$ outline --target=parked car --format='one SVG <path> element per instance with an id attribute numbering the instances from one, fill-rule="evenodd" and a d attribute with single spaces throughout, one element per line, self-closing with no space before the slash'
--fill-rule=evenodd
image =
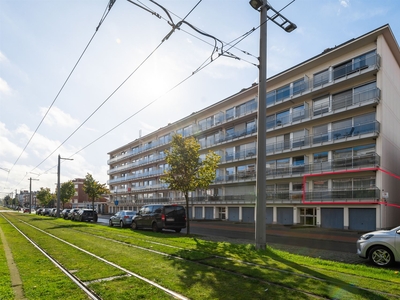
<path id="1" fill-rule="evenodd" d="M 400 226 L 389 230 L 381 230 L 367 233 L 363 235 L 358 239 L 357 244 L 357 253 L 360 257 L 364 258 L 368 258 L 373 264 L 384 267 L 392 265 L 395 262 L 400 262 Z"/>
<path id="2" fill-rule="evenodd" d="M 23 208 L 23 213 L 30 213 L 30 209 L 28 208 Z"/>
<path id="3" fill-rule="evenodd" d="M 76 213 L 81 209 L 78 208 L 74 208 L 69 211 L 67 219 L 74 220 L 74 217 Z"/>
<path id="4" fill-rule="evenodd" d="M 41 215 L 46 216 L 46 215 L 49 216 L 51 209 L 52 208 L 44 208 L 41 213 Z"/>
<path id="5" fill-rule="evenodd" d="M 66 219 L 68 218 L 68 214 L 70 211 L 70 209 L 63 209 L 60 213 L 60 217 Z"/>
<path id="6" fill-rule="evenodd" d="M 57 208 L 52 208 L 50 211 L 49 216 L 55 217 L 57 212 Z"/>
<path id="7" fill-rule="evenodd" d="M 77 221 L 90 221 L 97 222 L 98 216 L 97 212 L 95 210 L 91 209 L 80 209 L 74 216 L 74 220 Z"/>
<path id="8" fill-rule="evenodd" d="M 36 210 L 36 214 L 38 215 L 41 215 L 43 210 L 43 208 L 39 208 Z"/>
<path id="9" fill-rule="evenodd" d="M 185 208 L 180 205 L 155 205 L 146 205 L 141 208 L 134 217 L 132 221 L 131 227 L 134 231 L 139 228 L 151 228 L 155 232 L 161 231 L 164 229 L 168 229 L 175 230 L 178 234 L 182 228 L 186 228 L 186 215 Z"/>
<path id="10" fill-rule="evenodd" d="M 109 226 L 110 226 L 116 225 L 121 227 L 129 226 L 132 224 L 132 220 L 135 215 L 136 215 L 136 211 L 124 210 L 117 212 L 116 214 L 110 217 L 109 222 Z"/>

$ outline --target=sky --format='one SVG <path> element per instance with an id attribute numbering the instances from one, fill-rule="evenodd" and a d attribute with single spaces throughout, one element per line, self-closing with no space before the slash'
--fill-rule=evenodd
<path id="1" fill-rule="evenodd" d="M 249 5 L 248 0 L 157 0 L 159 4 L 169 12 L 169 17 L 164 10 L 149 0 L 117 0 L 110 10 L 108 0 L 0 0 L 0 198 L 19 190 L 28 190 L 31 177 L 33 191 L 47 186 L 53 193 L 56 189 L 58 156 L 74 160 L 61 159 L 60 172 L 61 182 L 85 177 L 88 172 L 100 183 L 107 183 L 108 157 L 109 152 L 234 94 L 258 81 L 259 32 L 260 14 Z M 398 43 L 400 39 L 400 0 L 272 0 L 268 3 L 298 27 L 290 34 L 271 22 L 267 22 L 267 76 L 270 77 L 321 53 L 324 49 L 336 46 L 389 23 Z M 166 39 L 172 28 L 170 22 L 177 24 L 182 18 L 186 21 Z"/>

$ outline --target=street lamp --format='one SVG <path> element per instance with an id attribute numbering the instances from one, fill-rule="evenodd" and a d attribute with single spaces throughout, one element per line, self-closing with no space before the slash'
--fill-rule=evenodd
<path id="1" fill-rule="evenodd" d="M 251 0 L 249 3 L 255 10 L 260 11 L 260 43 L 259 66 L 258 100 L 257 126 L 257 155 L 256 162 L 257 166 L 256 179 L 256 211 L 255 234 L 255 248 L 264 250 L 266 247 L 266 191 L 266 82 L 267 60 L 267 18 L 268 18 L 287 32 L 290 32 L 297 28 L 295 24 L 291 22 L 270 6 L 266 0 Z M 271 17 L 266 16 L 268 10 L 274 11 L 274 15 Z"/>
<path id="2" fill-rule="evenodd" d="M 61 159 L 66 160 L 72 160 L 74 159 L 65 158 L 61 158 L 59 154 L 58 156 L 58 161 L 57 178 L 57 204 L 56 217 L 59 218 L 60 216 L 60 182 L 60 161 Z"/>

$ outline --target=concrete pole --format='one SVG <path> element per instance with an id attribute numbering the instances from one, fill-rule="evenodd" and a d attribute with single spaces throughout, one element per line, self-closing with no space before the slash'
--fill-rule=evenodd
<path id="1" fill-rule="evenodd" d="M 61 158 L 59 154 L 58 156 L 58 160 L 57 177 L 57 204 L 56 217 L 59 218 L 60 216 L 60 162 Z"/>
<path id="2" fill-rule="evenodd" d="M 255 234 L 255 248 L 258 250 L 266 250 L 266 99 L 267 55 L 267 11 L 266 0 L 264 0 L 263 5 L 260 10 L 260 42 L 259 65 L 258 101 L 257 128 L 257 157 L 256 161 L 257 165 L 256 176 L 256 211 Z"/>

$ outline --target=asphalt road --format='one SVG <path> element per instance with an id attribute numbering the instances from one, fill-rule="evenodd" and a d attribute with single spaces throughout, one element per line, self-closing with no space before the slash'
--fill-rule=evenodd
<path id="1" fill-rule="evenodd" d="M 266 227 L 266 240 L 267 244 L 271 243 L 306 248 L 334 251 L 354 254 L 357 240 L 361 233 L 355 232 L 333 230 L 311 227 L 306 228 L 302 227 L 272 225 Z M 220 221 L 191 221 L 190 226 L 190 232 L 197 235 L 218 237 L 223 240 L 225 238 L 251 244 L 255 241 L 255 224 L 239 223 Z M 98 222 L 108 224 L 109 217 L 104 216 L 100 216 Z M 182 229 L 182 233 L 186 233 L 186 229 Z"/>

